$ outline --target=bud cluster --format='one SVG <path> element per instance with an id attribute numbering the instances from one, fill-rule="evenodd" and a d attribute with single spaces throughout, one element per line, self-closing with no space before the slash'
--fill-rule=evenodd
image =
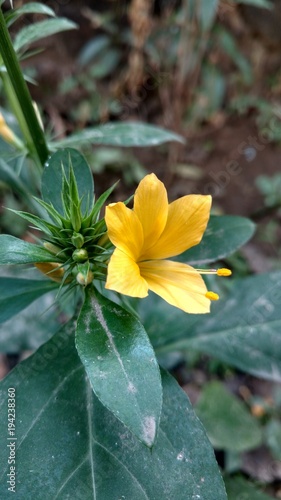
<path id="1" fill-rule="evenodd" d="M 86 211 L 81 208 L 83 199 L 79 195 L 76 179 L 72 166 L 69 170 L 69 178 L 62 171 L 62 198 L 63 214 L 56 210 L 52 204 L 36 197 L 36 200 L 45 210 L 52 222 L 26 212 L 16 211 L 16 213 L 26 219 L 39 229 L 45 233 L 44 246 L 50 253 L 50 263 L 37 263 L 36 267 L 50 278 L 63 284 L 73 282 L 85 286 L 91 283 L 94 279 L 105 280 L 107 263 L 112 251 L 112 245 L 107 236 L 107 230 L 104 218 L 100 218 L 100 210 L 115 186 L 113 186 L 101 195 L 99 199 L 90 206 L 88 201 Z"/>

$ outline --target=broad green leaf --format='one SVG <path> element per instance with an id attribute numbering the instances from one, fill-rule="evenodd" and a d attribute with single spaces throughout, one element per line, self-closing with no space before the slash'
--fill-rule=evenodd
<path id="1" fill-rule="evenodd" d="M 58 18 L 54 19 L 49 19 L 37 22 L 27 26 L 23 27 L 17 34 L 14 40 L 14 48 L 16 52 L 22 51 L 26 49 L 28 45 L 42 39 L 46 37 L 63 31 L 70 30 L 77 28 L 77 25 L 73 22 L 65 18 Z"/>
<path id="2" fill-rule="evenodd" d="M 195 414 L 186 395 L 169 375 L 163 374 L 164 403 L 159 432 L 155 446 L 150 450 L 136 439 L 121 422 L 98 401 L 86 380 L 84 368 L 76 352 L 73 335 L 68 327 L 57 334 L 31 357 L 16 367 L 0 385 L 0 410 L 2 421 L 6 422 L 8 388 L 16 388 L 16 455 L 17 475 L 16 498 L 20 500 L 31 498 L 42 500 L 49 498 L 65 499 L 72 498 L 87 500 L 115 500 L 125 498 L 132 500 L 196 500 L 226 500 L 224 488 L 212 449 L 201 424 Z M 0 436 L 0 460 L 3 465 L 0 474 L 0 498 L 7 498 L 8 449 L 7 444 L 8 433 L 2 432 Z"/>
<path id="3" fill-rule="evenodd" d="M 6 321 L 29 305 L 32 302 L 42 295 L 58 287 L 58 284 L 49 280 L 44 280 L 44 281 L 24 279 L 10 278 L 0 278 L 0 323 Z"/>
<path id="4" fill-rule="evenodd" d="M 79 196 L 84 198 L 83 199 L 81 207 L 83 212 L 85 212 L 87 207 L 91 208 L 93 202 L 94 192 L 94 185 L 92 173 L 84 157 L 77 151 L 68 147 L 67 149 L 60 150 L 50 156 L 45 166 L 42 177 L 42 184 L 41 188 L 44 201 L 52 204 L 57 211 L 63 215 L 64 214 L 61 196 L 63 182 L 62 167 L 63 166 L 67 179 L 69 175 L 70 164 L 72 165 L 78 188 Z"/>
<path id="5" fill-rule="evenodd" d="M 61 328 L 61 323 L 59 320 L 58 315 L 56 295 L 53 291 L 38 298 L 27 307 L 15 316 L 1 324 L 0 325 L 0 351 L 4 353 L 19 353 L 23 351 L 27 351 L 36 350 Z"/>
<path id="6" fill-rule="evenodd" d="M 272 500 L 273 497 L 266 494 L 259 489 L 252 483 L 243 478 L 244 477 L 225 477 L 225 482 L 228 498 L 228 500 L 239 500 L 237 499 L 246 500 Z"/>
<path id="7" fill-rule="evenodd" d="M 80 132 L 75 133 L 62 140 L 50 144 L 50 148 L 67 147 L 79 147 L 91 144 L 119 146 L 123 147 L 142 146 L 156 146 L 163 143 L 171 141 L 184 142 L 184 139 L 179 135 L 159 127 L 138 122 L 116 122 L 90 128 L 87 128 Z"/>
<path id="8" fill-rule="evenodd" d="M 222 259 L 231 254 L 247 242 L 254 235 L 255 225 L 249 219 L 237 216 L 211 216 L 206 230 L 200 244 L 183 253 L 175 259 L 181 262 L 185 262 L 191 264 L 205 264 Z"/>
<path id="9" fill-rule="evenodd" d="M 41 4 L 36 2 L 30 2 L 16 9 L 9 11 L 5 17 L 6 23 L 9 28 L 20 16 L 27 14 L 42 14 L 54 17 L 55 16 L 55 12 L 51 8 L 46 5 Z"/>
<path id="10" fill-rule="evenodd" d="M 281 276 L 281 271 L 277 271 L 266 274 L 235 280 L 228 296 L 211 305 L 211 314 L 203 315 L 188 315 L 176 308 L 170 307 L 162 300 L 157 300 L 153 296 L 140 302 L 140 315 L 153 344 L 159 353 L 187 349 L 191 349 L 208 354 L 228 364 L 248 373 L 271 380 L 281 381 L 281 292 L 280 288 Z"/>
<path id="11" fill-rule="evenodd" d="M 9 235 L 0 235 L 0 265 L 15 264 L 25 264 L 39 262 L 53 262 L 54 256 L 45 249 L 45 248 L 35 244 L 32 244 Z M 56 257 L 56 261 L 60 261 L 58 257 Z"/>
<path id="12" fill-rule="evenodd" d="M 250 413 L 244 403 L 226 389 L 222 383 L 214 381 L 205 385 L 203 388 L 196 406 L 196 412 L 203 424 L 210 440 L 214 448 L 227 450 L 235 452 L 243 452 L 258 447 L 262 442 L 262 433 L 261 428 L 257 420 Z"/>
<path id="13" fill-rule="evenodd" d="M 148 446 L 152 446 L 156 437 L 161 412 L 162 400 L 162 390 L 158 364 L 148 337 L 141 323 L 132 315 L 116 304 L 103 297 L 91 287 L 87 287 L 85 301 L 81 310 L 77 325 L 76 338 L 76 345 L 81 360 L 84 365 L 94 392 L 104 405 L 108 408 L 144 443 Z"/>

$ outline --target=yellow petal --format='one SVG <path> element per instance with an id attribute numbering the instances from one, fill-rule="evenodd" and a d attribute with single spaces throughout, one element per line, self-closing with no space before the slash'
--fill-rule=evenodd
<path id="1" fill-rule="evenodd" d="M 106 207 L 105 220 L 108 230 L 108 234 L 109 238 L 114 245 L 136 261 L 143 245 L 143 232 L 141 224 L 136 214 L 121 202 L 110 204 L 110 205 Z"/>
<path id="2" fill-rule="evenodd" d="M 109 262 L 107 279 L 105 288 L 133 297 L 138 297 L 142 298 L 148 296 L 148 286 L 144 278 L 140 274 L 139 266 L 125 253 L 117 248 L 116 248 L 113 253 Z"/>
<path id="3" fill-rule="evenodd" d="M 208 195 L 187 195 L 175 201 L 169 205 L 168 218 L 164 231 L 155 245 L 148 250 L 144 256 L 143 260 L 156 259 L 163 259 L 178 255 L 193 246 L 198 244 L 201 240 L 209 219 L 212 198 Z"/>
<path id="4" fill-rule="evenodd" d="M 143 227 L 144 245 L 142 252 L 144 252 L 156 243 L 164 229 L 166 224 L 168 213 L 168 201 L 167 192 L 163 183 L 157 178 L 155 174 L 151 174 L 144 177 L 144 178 L 140 183 L 135 193 L 134 200 L 134 210 Z"/>
<path id="5" fill-rule="evenodd" d="M 188 313 L 206 313 L 210 311 L 210 300 L 206 297 L 207 289 L 203 279 L 197 271 L 191 267 L 187 265 L 167 260 L 161 261 L 153 261 L 143 262 L 139 264 L 141 274 L 148 284 L 149 289 L 160 296 L 170 304 L 183 310 Z"/>

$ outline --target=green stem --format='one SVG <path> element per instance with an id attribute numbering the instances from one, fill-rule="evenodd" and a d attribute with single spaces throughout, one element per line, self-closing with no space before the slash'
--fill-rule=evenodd
<path id="1" fill-rule="evenodd" d="M 1 76 L 2 81 L 4 90 L 9 103 L 10 107 L 18 122 L 19 126 L 22 131 L 25 131 L 24 135 L 26 144 L 25 148 L 27 147 L 28 151 L 32 151 L 32 147 L 34 150 L 33 142 L 26 125 L 26 122 L 20 106 L 13 88 L 10 81 L 8 74 L 3 72 Z"/>
<path id="2" fill-rule="evenodd" d="M 26 140 L 27 146 L 32 156 L 36 155 L 39 159 L 42 167 L 47 160 L 49 153 L 44 134 L 36 115 L 28 88 L 23 76 L 9 33 L 7 29 L 3 13 L 0 6 L 0 52 L 8 74 L 10 82 L 6 81 L 5 89 L 10 83 L 13 89 L 14 97 L 10 91 L 9 99 L 13 102 L 13 109 L 17 116 L 23 134 Z M 16 96 L 17 103 L 14 101 Z"/>

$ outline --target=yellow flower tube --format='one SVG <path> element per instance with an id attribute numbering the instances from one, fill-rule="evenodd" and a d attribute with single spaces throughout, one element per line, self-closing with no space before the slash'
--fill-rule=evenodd
<path id="1" fill-rule="evenodd" d="M 24 149 L 24 146 L 21 140 L 16 136 L 12 130 L 7 124 L 1 112 L 0 114 L 0 136 L 8 143 L 20 149 Z"/>

